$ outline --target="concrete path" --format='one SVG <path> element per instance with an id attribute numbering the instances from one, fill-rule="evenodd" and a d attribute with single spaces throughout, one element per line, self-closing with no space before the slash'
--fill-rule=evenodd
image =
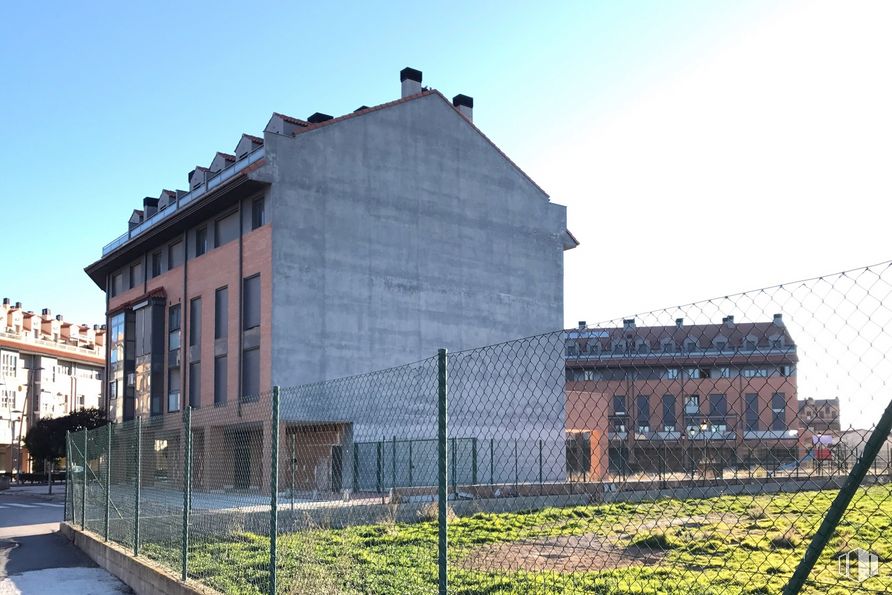
<path id="1" fill-rule="evenodd" d="M 104 595 L 131 593 L 130 589 L 116 578 L 97 566 L 58 532 L 64 509 L 63 494 L 47 496 L 38 492 L 34 489 L 12 489 L 0 492 L 0 595 L 38 595 L 63 591 L 70 593 Z"/>

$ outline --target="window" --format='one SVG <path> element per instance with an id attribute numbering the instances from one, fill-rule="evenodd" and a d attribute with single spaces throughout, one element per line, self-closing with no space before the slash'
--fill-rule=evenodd
<path id="1" fill-rule="evenodd" d="M 669 394 L 664 394 L 662 398 L 663 414 L 663 431 L 668 432 L 675 431 L 677 422 L 675 409 L 676 403 L 676 399 L 675 395 Z"/>
<path id="2" fill-rule="evenodd" d="M 171 270 L 183 264 L 184 260 L 183 243 L 182 241 L 178 241 L 171 243 L 168 247 L 168 270 Z"/>
<path id="3" fill-rule="evenodd" d="M 18 363 L 18 356 L 14 353 L 2 353 L 2 369 L 2 376 L 7 377 L 14 377 L 17 375 Z"/>
<path id="4" fill-rule="evenodd" d="M 3 389 L 0 393 L 0 408 L 11 409 L 15 407 L 15 400 L 16 392 L 12 390 L 7 389 Z"/>
<path id="5" fill-rule="evenodd" d="M 781 431 L 786 430 L 786 402 L 784 393 L 774 393 L 772 396 L 772 400 L 771 404 L 772 414 L 771 430 L 776 431 Z"/>
<path id="6" fill-rule="evenodd" d="M 723 339 L 719 339 L 715 340 L 715 348 L 719 351 L 724 351 L 727 347 L 727 340 Z"/>
<path id="7" fill-rule="evenodd" d="M 123 292 L 124 288 L 123 287 L 123 272 L 118 272 L 113 274 L 111 280 L 111 296 L 113 297 L 118 295 Z"/>
<path id="8" fill-rule="evenodd" d="M 774 338 L 771 338 L 770 343 L 770 348 L 773 349 L 779 349 L 783 348 L 783 339 L 778 337 Z"/>
<path id="9" fill-rule="evenodd" d="M 664 342 L 662 345 L 662 352 L 665 353 L 674 353 L 675 351 L 675 344 L 671 342 Z"/>
<path id="10" fill-rule="evenodd" d="M 168 412 L 180 411 L 181 379 L 181 375 L 180 368 L 170 368 L 168 372 Z"/>
<path id="11" fill-rule="evenodd" d="M 196 409 L 200 407 L 201 397 L 200 393 L 201 383 L 201 366 L 200 362 L 192 362 L 189 366 L 189 404 L 192 408 Z"/>
<path id="12" fill-rule="evenodd" d="M 228 336 L 228 287 L 217 288 L 215 295 L 215 339 L 224 338 Z"/>
<path id="13" fill-rule="evenodd" d="M 696 340 L 689 340 L 685 342 L 685 351 L 690 352 L 696 351 L 698 346 Z"/>
<path id="14" fill-rule="evenodd" d="M 260 392 L 260 361 L 259 348 L 251 348 L 243 351 L 242 371 L 243 389 L 242 401 L 247 401 L 258 400 Z"/>
<path id="15" fill-rule="evenodd" d="M 613 348 L 613 352 L 616 354 L 620 354 L 624 352 L 625 350 L 625 346 L 624 342 L 621 341 L 619 342 L 614 343 Z"/>
<path id="16" fill-rule="evenodd" d="M 116 380 L 109 383 L 108 388 L 108 394 L 110 399 L 116 399 L 118 396 L 118 389 L 120 381 Z"/>
<path id="17" fill-rule="evenodd" d="M 194 238 L 195 242 L 194 251 L 196 258 L 206 253 L 207 249 L 207 226 L 203 226 L 196 229 Z"/>
<path id="18" fill-rule="evenodd" d="M 85 396 L 86 395 L 80 394 L 82 395 L 78 395 L 78 405 L 81 409 L 85 408 L 86 403 Z"/>
<path id="19" fill-rule="evenodd" d="M 227 356 L 223 355 L 215 358 L 214 367 L 214 405 L 224 405 L 227 400 L 227 390 L 228 386 L 227 373 Z"/>
<path id="20" fill-rule="evenodd" d="M 613 400 L 613 405 L 614 415 L 623 415 L 626 413 L 625 396 L 623 395 L 614 395 Z"/>
<path id="21" fill-rule="evenodd" d="M 160 251 L 156 251 L 151 254 L 151 274 L 152 278 L 156 277 L 160 275 L 162 271 L 162 256 Z"/>
<path id="22" fill-rule="evenodd" d="M 680 370 L 676 368 L 668 368 L 666 371 L 666 377 L 669 379 L 678 379 L 680 375 Z"/>
<path id="23" fill-rule="evenodd" d="M 649 347 L 647 343 L 648 342 L 640 342 L 637 347 L 637 352 L 640 354 L 647 354 L 649 351 Z"/>
<path id="24" fill-rule="evenodd" d="M 727 367 L 721 367 L 723 368 L 719 368 L 719 374 L 721 378 L 730 378 L 731 376 L 731 369 Z"/>
<path id="25" fill-rule="evenodd" d="M 709 394 L 710 416 L 710 420 L 714 431 L 725 431 L 727 427 L 727 398 L 725 394 Z"/>
<path id="26" fill-rule="evenodd" d="M 698 369 L 687 369 L 686 372 L 687 377 L 691 379 L 702 379 L 702 370 Z"/>
<path id="27" fill-rule="evenodd" d="M 123 361 L 124 357 L 125 329 L 125 313 L 120 313 L 111 318 L 111 332 L 109 337 L 110 345 L 110 363 L 115 364 Z"/>
<path id="28" fill-rule="evenodd" d="M 200 345 L 201 341 L 201 298 L 194 298 L 190 301 L 189 324 L 189 346 L 191 347 Z"/>
<path id="29" fill-rule="evenodd" d="M 778 374 L 784 377 L 788 377 L 794 375 L 794 366 L 790 365 L 783 365 L 778 368 Z"/>
<path id="30" fill-rule="evenodd" d="M 251 221 L 251 229 L 254 230 L 265 224 L 265 199 L 261 197 L 256 199 L 252 202 Z"/>
<path id="31" fill-rule="evenodd" d="M 129 282 L 128 287 L 133 288 L 137 286 L 141 281 L 142 274 L 141 273 L 141 266 L 138 262 L 130 265 L 129 270 Z"/>
<path id="32" fill-rule="evenodd" d="M 243 329 L 246 330 L 260 326 L 261 309 L 260 298 L 260 275 L 255 275 L 244 280 L 243 303 Z"/>
<path id="33" fill-rule="evenodd" d="M 646 433 L 650 431 L 650 412 L 649 395 L 638 395 L 636 401 L 636 407 L 637 431 L 641 433 Z"/>
<path id="34" fill-rule="evenodd" d="M 574 344 L 570 344 L 572 345 L 567 345 L 566 350 L 567 357 L 568 356 L 576 356 L 577 354 L 577 346 Z"/>
<path id="35" fill-rule="evenodd" d="M 693 394 L 695 395 L 689 395 L 685 397 L 685 414 L 695 414 L 699 413 L 700 404 L 699 395 Z"/>
<path id="36" fill-rule="evenodd" d="M 181 308 L 179 304 L 171 305 L 168 312 L 169 320 L 168 329 L 169 327 L 169 333 L 168 350 L 175 350 L 180 348 L 181 338 L 180 332 L 181 324 Z"/>
<path id="37" fill-rule="evenodd" d="M 583 381 L 592 381 L 597 380 L 597 372 L 593 369 L 588 368 L 583 370 Z"/>
<path id="38" fill-rule="evenodd" d="M 744 343 L 744 349 L 748 351 L 755 351 L 757 346 L 757 342 L 755 339 L 751 338 L 747 338 L 745 342 Z"/>
<path id="39" fill-rule="evenodd" d="M 216 220 L 214 224 L 214 246 L 219 247 L 238 238 L 239 232 L 239 221 L 237 212 L 234 212 L 224 217 Z"/>
<path id="40" fill-rule="evenodd" d="M 744 378 L 768 377 L 768 371 L 765 369 L 753 368 L 743 369 L 742 374 Z"/>
<path id="41" fill-rule="evenodd" d="M 745 395 L 745 431 L 757 431 L 759 427 L 758 395 L 754 393 L 749 393 Z"/>

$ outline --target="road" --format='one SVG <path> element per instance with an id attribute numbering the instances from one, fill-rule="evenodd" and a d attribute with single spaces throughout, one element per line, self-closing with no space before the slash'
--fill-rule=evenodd
<path id="1" fill-rule="evenodd" d="M 63 583 L 67 592 L 83 594 L 107 595 L 133 593 L 128 587 L 94 563 L 84 554 L 68 542 L 58 531 L 64 510 L 64 500 L 58 489 L 65 490 L 59 485 L 55 496 L 45 496 L 46 487 L 14 488 L 0 492 L 0 595 L 37 595 L 58 591 Z"/>

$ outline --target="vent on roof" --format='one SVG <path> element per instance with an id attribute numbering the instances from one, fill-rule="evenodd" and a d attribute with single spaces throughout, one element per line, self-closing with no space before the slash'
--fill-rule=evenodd
<path id="1" fill-rule="evenodd" d="M 461 114 L 465 116 L 469 121 L 473 121 L 473 107 L 474 103 L 473 98 L 462 94 L 458 94 L 453 99 L 453 106 L 455 106 Z"/>
<path id="2" fill-rule="evenodd" d="M 635 320 L 634 318 L 632 319 L 624 319 L 623 321 L 623 325 L 624 329 L 634 329 L 635 327 Z"/>
<path id="3" fill-rule="evenodd" d="M 684 319 L 682 318 L 678 318 L 675 320 L 676 326 L 677 327 L 679 328 L 683 327 Z"/>
<path id="4" fill-rule="evenodd" d="M 784 326 L 784 323 L 782 318 L 782 314 L 778 313 L 773 315 L 773 324 L 777 326 Z"/>
<path id="5" fill-rule="evenodd" d="M 403 98 L 420 93 L 422 90 L 422 71 L 410 67 L 406 67 L 400 71 L 401 91 L 401 97 Z"/>
<path id="6" fill-rule="evenodd" d="M 365 110 L 369 109 L 369 106 L 363 105 L 362 105 L 355 110 L 354 109 L 354 113 L 360 112 Z"/>
<path id="7" fill-rule="evenodd" d="M 586 321 L 579 321 L 578 324 L 578 328 L 581 330 L 585 329 L 587 325 Z"/>
<path id="8" fill-rule="evenodd" d="M 727 316 L 722 319 L 722 323 L 726 326 L 729 327 L 733 327 L 734 325 L 734 317 L 733 315 L 731 316 Z"/>
<path id="9" fill-rule="evenodd" d="M 51 310 L 47 308 L 43 308 L 41 314 L 46 317 L 51 317 Z"/>
<path id="10" fill-rule="evenodd" d="M 333 119 L 333 116 L 323 113 L 317 112 L 308 117 L 307 121 L 312 124 L 316 124 Z"/>

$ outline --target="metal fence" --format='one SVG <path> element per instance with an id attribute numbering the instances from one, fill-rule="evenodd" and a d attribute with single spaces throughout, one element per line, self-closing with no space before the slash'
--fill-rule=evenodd
<path id="1" fill-rule="evenodd" d="M 892 399 L 892 271 L 888 263 L 860 269 L 454 353 L 442 352 L 416 363 L 349 378 L 274 390 L 255 399 L 126 422 L 69 434 L 66 519 L 192 580 L 226 593 L 764 593 L 885 592 L 892 589 L 892 498 L 891 413 L 883 414 Z"/>

